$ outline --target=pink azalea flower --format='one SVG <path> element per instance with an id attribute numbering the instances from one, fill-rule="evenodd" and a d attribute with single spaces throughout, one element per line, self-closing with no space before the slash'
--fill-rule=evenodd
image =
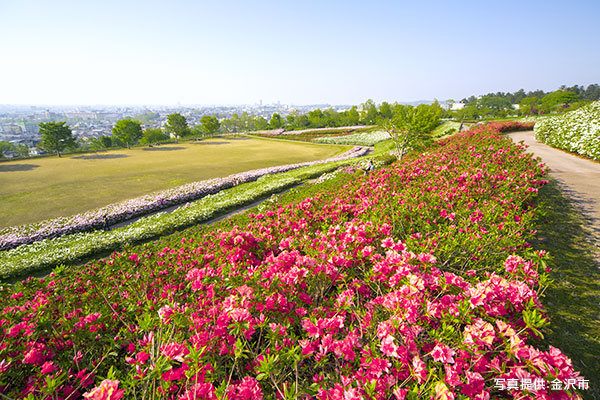
<path id="1" fill-rule="evenodd" d="M 113 381 L 106 378 L 101 384 L 83 395 L 86 399 L 95 400 L 118 400 L 122 398 L 125 391 L 124 389 L 118 389 L 120 381 L 116 380 Z"/>
<path id="2" fill-rule="evenodd" d="M 216 393 L 214 387 L 211 383 L 205 382 L 203 383 L 197 383 L 187 388 L 186 392 L 182 395 L 178 397 L 178 400 L 217 400 Z"/>
<path id="3" fill-rule="evenodd" d="M 436 361 L 446 363 L 454 363 L 454 357 L 455 351 L 449 348 L 448 346 L 438 343 L 434 348 L 431 353 L 432 358 Z"/>
<path id="4" fill-rule="evenodd" d="M 190 353 L 185 344 L 173 342 L 163 346 L 160 349 L 164 356 L 177 361 L 182 362 L 184 361 L 184 356 Z"/>
<path id="5" fill-rule="evenodd" d="M 56 370 L 56 367 L 54 366 L 52 361 L 48 361 L 43 364 L 40 373 L 46 375 L 44 374 L 48 374 Z"/>
<path id="6" fill-rule="evenodd" d="M 40 365 L 44 362 L 45 358 L 43 351 L 36 347 L 32 348 L 32 349 L 25 353 L 23 361 L 23 363 L 27 364 L 31 364 Z"/>
<path id="7" fill-rule="evenodd" d="M 426 364 L 417 356 L 415 356 L 412 361 L 413 370 L 412 373 L 413 375 L 416 379 L 418 383 L 422 383 L 427 379 L 428 373 L 426 366 Z"/>
<path id="8" fill-rule="evenodd" d="M 400 356 L 398 352 L 399 347 L 394 343 L 395 338 L 391 335 L 388 335 L 382 339 L 379 347 L 384 355 L 389 357 L 400 358 Z"/>

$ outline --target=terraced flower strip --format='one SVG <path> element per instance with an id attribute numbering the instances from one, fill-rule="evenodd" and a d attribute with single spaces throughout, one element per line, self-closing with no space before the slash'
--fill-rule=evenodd
<path id="1" fill-rule="evenodd" d="M 207 221 L 231 209 L 249 204 L 261 198 L 280 191 L 327 172 L 349 162 L 347 159 L 298 169 L 287 172 L 262 176 L 253 182 L 237 186 L 203 198 L 179 208 L 171 213 L 160 213 L 142 218 L 127 226 L 109 231 L 80 232 L 55 238 L 45 239 L 26 245 L 0 252 L 0 278 L 4 279 L 16 276 L 25 276 L 33 272 L 55 267 L 64 264 L 71 264 L 98 254 L 105 254 L 121 248 L 126 244 L 139 242 L 171 233 L 190 226 Z"/>
<path id="2" fill-rule="evenodd" d="M 574 111 L 566 113 L 562 115 L 539 119 L 536 124 L 534 130 L 536 139 L 550 146 L 585 156 L 600 161 L 600 102 L 594 102 Z"/>
<path id="3" fill-rule="evenodd" d="M 331 144 L 344 144 L 353 145 L 368 146 L 372 146 L 377 143 L 390 139 L 391 137 L 387 132 L 379 131 L 373 132 L 359 133 L 350 135 L 335 137 L 321 137 L 313 139 L 312 142 L 318 143 Z"/>
<path id="4" fill-rule="evenodd" d="M 556 348 L 538 349 L 531 344 L 545 323 L 539 296 L 548 280 L 541 253 L 527 249 L 535 211 L 531 204 L 546 171 L 521 148 L 488 126 L 443 141 L 437 148 L 364 176 L 360 173 L 322 193 L 295 203 L 275 206 L 252 215 L 248 226 L 193 234 L 184 232 L 135 252 L 116 253 L 108 259 L 73 270 L 63 270 L 43 280 L 33 279 L 0 291 L 0 318 L 3 335 L 0 351 L 0 393 L 12 397 L 28 396 L 78 399 L 112 392 L 112 398 L 211 399 L 315 398 L 319 399 L 492 398 L 537 399 L 576 398 L 576 388 L 587 383 L 573 370 L 570 360 Z"/>
<path id="5" fill-rule="evenodd" d="M 151 213 L 179 204 L 198 199 L 209 194 L 213 194 L 225 189 L 244 183 L 253 181 L 263 176 L 293 170 L 303 167 L 317 165 L 354 158 L 364 155 L 369 149 L 357 147 L 335 157 L 319 161 L 299 163 L 259 169 L 231 175 L 224 178 L 216 178 L 188 184 L 110 205 L 70 217 L 60 217 L 38 223 L 15 227 L 11 227 L 0 230 L 0 251 L 49 238 L 53 238 L 74 233 L 100 229 L 105 225 L 112 225 L 132 218 Z"/>

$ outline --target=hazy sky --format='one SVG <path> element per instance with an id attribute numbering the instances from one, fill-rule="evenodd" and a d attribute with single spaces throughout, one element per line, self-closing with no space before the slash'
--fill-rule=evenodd
<path id="1" fill-rule="evenodd" d="M 357 104 L 371 98 L 377 102 L 461 98 L 490 92 L 540 89 L 555 90 L 561 85 L 600 83 L 600 1 L 526 1 L 351 1 L 259 1 L 177 1 L 0 0 L 0 104 L 234 104 L 259 102 Z"/>

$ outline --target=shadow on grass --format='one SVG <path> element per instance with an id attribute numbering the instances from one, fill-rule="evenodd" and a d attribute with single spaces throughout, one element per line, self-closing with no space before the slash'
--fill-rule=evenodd
<path id="1" fill-rule="evenodd" d="M 183 150 L 186 148 L 184 147 L 164 147 L 160 146 L 162 147 L 150 147 L 152 148 L 147 147 L 142 149 L 144 151 L 172 151 Z"/>
<path id="2" fill-rule="evenodd" d="M 590 382 L 589 389 L 581 392 L 585 399 L 600 399 L 600 268 L 598 254 L 599 249 L 594 245 L 594 240 L 585 225 L 589 223 L 582 216 L 580 211 L 561 191 L 556 181 L 551 179 L 550 184 L 544 186 L 540 191 L 539 201 L 543 204 L 538 208 L 541 212 L 536 223 L 537 239 L 532 244 L 534 248 L 550 251 L 551 258 L 548 263 L 552 270 L 550 276 L 553 281 L 546 291 L 542 300 L 550 319 L 550 324 L 545 333 L 543 344 L 557 347 L 572 359 L 574 367 Z"/>
<path id="3" fill-rule="evenodd" d="M 129 157 L 128 155 L 120 154 L 92 154 L 94 155 L 90 155 L 71 157 L 74 159 L 92 160 L 97 159 L 116 159 Z"/>
<path id="4" fill-rule="evenodd" d="M 0 164 L 0 172 L 10 172 L 25 171 L 29 171 L 39 167 L 39 165 L 31 164 Z"/>

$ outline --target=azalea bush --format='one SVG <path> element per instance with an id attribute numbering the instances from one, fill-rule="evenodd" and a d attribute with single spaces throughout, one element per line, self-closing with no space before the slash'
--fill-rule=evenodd
<path id="1" fill-rule="evenodd" d="M 542 349 L 534 346 L 547 321 L 539 297 L 549 279 L 543 254 L 528 247 L 535 210 L 531 202 L 544 180 L 545 171 L 524 149 L 499 134 L 504 125 L 480 126 L 442 141 L 432 149 L 366 175 L 351 170 L 323 183 L 325 189 L 299 201 L 262 207 L 248 216 L 247 225 L 223 229 L 193 229 L 70 271 L 59 270 L 44 279 L 32 278 L 0 291 L 0 325 L 3 336 L 0 351 L 0 391 L 4 396 L 67 399 L 85 398 L 243 399 L 306 398 L 329 399 L 492 398 L 545 399 L 576 398 L 575 383 L 561 390 L 552 390 L 552 382 L 583 382 L 567 357 L 556 348 Z M 529 386 L 513 386 L 503 384 L 519 380 Z"/>
<path id="2" fill-rule="evenodd" d="M 387 132 L 379 131 L 373 131 L 375 132 L 370 132 L 351 134 L 351 135 L 327 137 L 319 137 L 312 140 L 312 142 L 318 143 L 331 144 L 341 144 L 365 146 L 372 146 L 377 143 L 390 139 L 391 137 Z"/>
<path id="3" fill-rule="evenodd" d="M 534 129 L 536 139 L 553 147 L 559 148 L 567 151 L 585 156 L 600 161 L 600 102 L 594 102 L 576 110 L 560 115 L 546 118 L 538 120 Z"/>
<path id="4" fill-rule="evenodd" d="M 171 189 L 165 190 L 116 203 L 97 209 L 69 217 L 61 217 L 26 225 L 5 228 L 0 230 L 0 250 L 10 249 L 20 245 L 79 232 L 84 232 L 102 228 L 106 225 L 114 224 L 200 198 L 243 183 L 255 181 L 262 176 L 284 172 L 304 167 L 319 165 L 359 157 L 365 154 L 368 150 L 359 146 L 337 156 L 324 160 L 284 165 L 253 170 L 235 174 L 222 178 L 216 178 L 187 184 Z"/>

